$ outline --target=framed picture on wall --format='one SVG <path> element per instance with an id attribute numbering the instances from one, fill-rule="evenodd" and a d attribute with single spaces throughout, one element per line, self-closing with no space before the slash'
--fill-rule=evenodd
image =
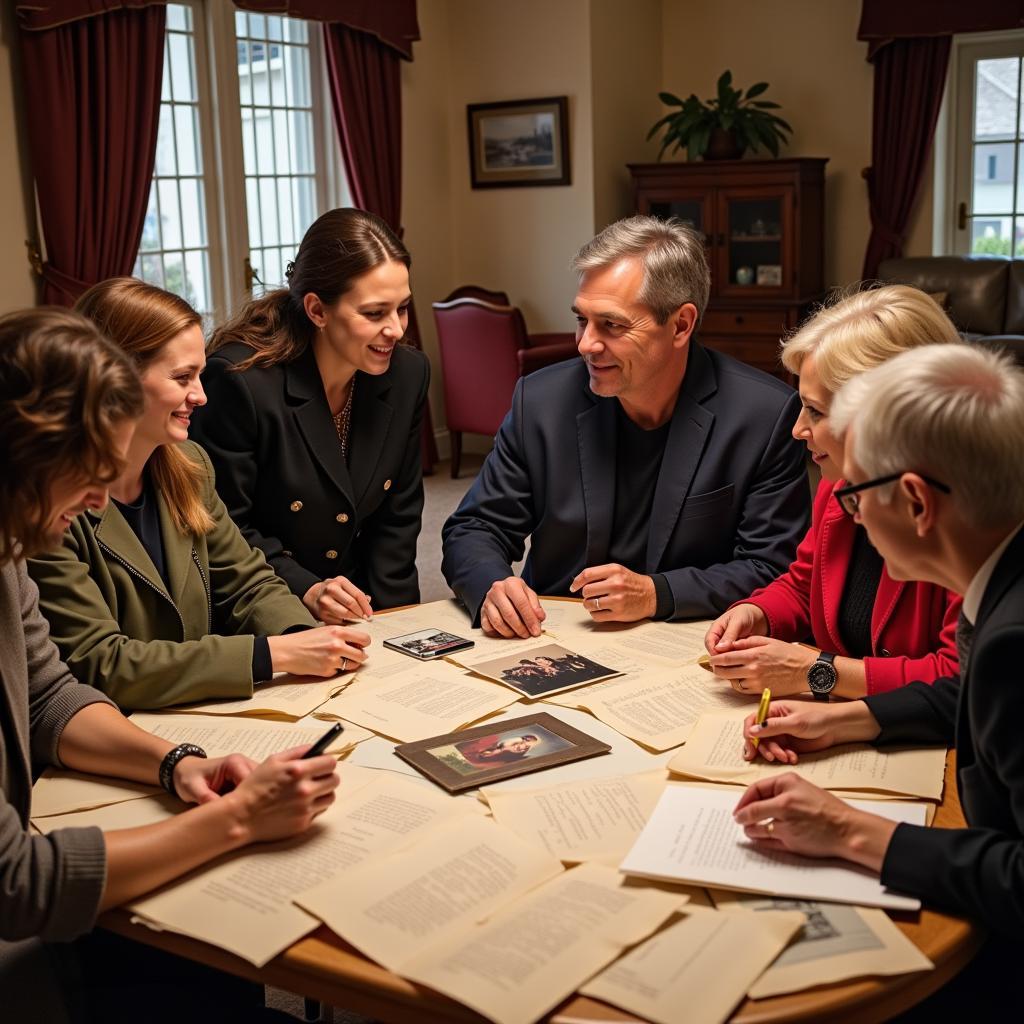
<path id="1" fill-rule="evenodd" d="M 567 96 L 467 105 L 467 116 L 472 188 L 484 188 L 565 185 L 571 184 L 571 176 L 568 137 L 568 111 Z"/>

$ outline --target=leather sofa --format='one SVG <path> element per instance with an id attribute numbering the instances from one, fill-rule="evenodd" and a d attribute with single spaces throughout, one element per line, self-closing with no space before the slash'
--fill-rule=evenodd
<path id="1" fill-rule="evenodd" d="M 966 339 L 1005 349 L 1013 354 L 1018 363 L 1024 364 L 1024 260 L 985 255 L 981 256 L 943 256 L 888 259 L 880 265 L 878 277 L 883 282 L 908 284 L 944 299 L 941 303 Z"/>

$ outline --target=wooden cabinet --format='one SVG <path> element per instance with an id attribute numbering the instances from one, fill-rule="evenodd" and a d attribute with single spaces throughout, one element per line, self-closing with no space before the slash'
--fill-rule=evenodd
<path id="1" fill-rule="evenodd" d="M 824 250 L 824 168 L 827 161 L 821 157 L 768 160 L 703 161 L 680 163 L 630 164 L 637 211 L 660 217 L 676 216 L 702 233 L 707 245 L 712 277 L 711 299 L 698 334 L 701 342 L 786 379 L 778 360 L 779 340 L 799 324 L 812 303 L 822 298 Z"/>

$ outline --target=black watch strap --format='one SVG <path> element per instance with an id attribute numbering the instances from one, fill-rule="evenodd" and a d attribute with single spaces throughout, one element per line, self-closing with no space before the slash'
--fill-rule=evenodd
<path id="1" fill-rule="evenodd" d="M 831 669 L 832 677 L 832 684 L 825 690 L 817 690 L 812 687 L 811 690 L 814 700 L 821 702 L 829 702 L 831 694 L 837 682 L 837 674 L 834 665 L 836 654 L 831 652 L 820 651 L 812 667 L 812 672 L 814 667 L 820 664 L 826 665 Z"/>
<path id="2" fill-rule="evenodd" d="M 173 796 L 178 795 L 174 787 L 174 771 L 178 763 L 186 757 L 193 756 L 208 758 L 204 749 L 192 743 L 182 743 L 168 751 L 161 762 L 158 776 L 161 787 Z"/>

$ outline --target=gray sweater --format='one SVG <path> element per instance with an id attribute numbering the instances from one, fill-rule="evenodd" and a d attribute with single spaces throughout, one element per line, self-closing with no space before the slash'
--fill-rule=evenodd
<path id="1" fill-rule="evenodd" d="M 60 766 L 57 749 L 64 726 L 82 707 L 99 702 L 111 703 L 101 692 L 78 683 L 60 660 L 38 606 L 36 586 L 27 577 L 23 560 L 0 567 L 0 1004 L 5 1021 L 58 1020 L 55 988 L 43 942 L 66 942 L 91 930 L 105 885 L 106 865 L 102 833 L 96 828 L 65 829 L 43 837 L 30 832 L 29 819 L 33 773 L 48 765 Z"/>

